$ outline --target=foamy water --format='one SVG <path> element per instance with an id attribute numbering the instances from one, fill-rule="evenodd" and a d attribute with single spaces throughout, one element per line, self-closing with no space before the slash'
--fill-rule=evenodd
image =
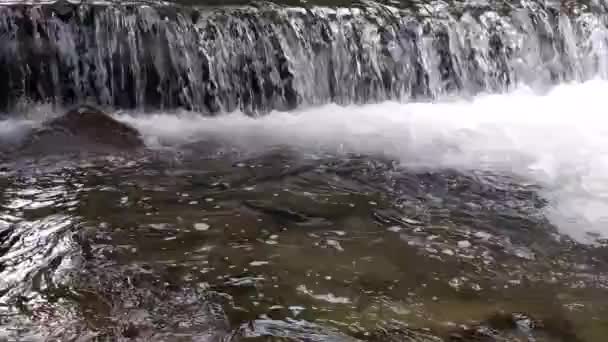
<path id="1" fill-rule="evenodd" d="M 274 145 L 288 145 L 314 152 L 354 152 L 385 155 L 398 160 L 408 167 L 453 168 L 464 170 L 488 170 L 499 173 L 512 173 L 544 186 L 544 195 L 550 202 L 546 214 L 560 230 L 581 241 L 590 241 L 587 232 L 594 232 L 608 238 L 608 118 L 605 103 L 608 92 L 608 81 L 591 81 L 586 83 L 561 85 L 542 96 L 525 88 L 508 94 L 479 96 L 470 101 L 462 100 L 438 103 L 387 103 L 344 107 L 333 105 L 306 109 L 290 113 L 274 113 L 255 119 L 238 113 L 212 118 L 189 113 L 144 115 L 118 114 L 118 118 L 133 125 L 140 130 L 151 147 L 172 146 L 208 138 L 224 139 L 245 148 L 264 149 Z M 32 125 L 31 121 L 0 121 L 0 134 L 3 138 L 12 137 Z"/>
<path id="2" fill-rule="evenodd" d="M 590 241 L 587 232 L 608 236 L 608 118 L 605 103 L 608 92 L 608 81 L 591 81 L 586 83 L 561 85 L 544 95 L 538 95 L 524 88 L 509 94 L 480 96 L 470 101 L 407 104 L 389 103 L 343 107 L 331 105 L 303 110 L 293 113 L 275 113 L 256 119 L 234 114 L 213 118 L 206 118 L 191 114 L 136 117 L 126 115 L 120 117 L 140 129 L 151 144 L 165 143 L 171 144 L 213 137 L 225 138 L 234 143 L 253 148 L 265 148 L 270 145 L 284 144 L 306 149 L 383 154 L 399 160 L 406 166 L 449 167 L 466 170 L 489 170 L 501 173 L 512 173 L 544 186 L 546 198 L 551 201 L 546 214 L 560 230 L 581 241 Z"/>

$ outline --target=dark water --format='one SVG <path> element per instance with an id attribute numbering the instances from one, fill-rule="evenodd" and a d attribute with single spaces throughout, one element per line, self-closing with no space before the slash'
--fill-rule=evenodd
<path id="1" fill-rule="evenodd" d="M 606 297 L 608 255 L 603 247 L 580 245 L 557 233 L 540 212 L 545 203 L 537 194 L 537 187 L 514 177 L 449 170 L 407 169 L 388 159 L 370 155 L 310 153 L 280 146 L 261 152 L 205 140 L 173 151 L 159 151 L 127 156 L 50 156 L 4 163 L 0 180 L 2 191 L 0 243 L 0 339 L 10 341 L 107 341 L 121 340 L 166 341 L 484 341 L 601 341 L 608 332 Z"/>

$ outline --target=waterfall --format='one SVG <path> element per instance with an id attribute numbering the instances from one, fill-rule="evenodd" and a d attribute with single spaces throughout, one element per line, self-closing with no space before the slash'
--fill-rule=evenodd
<path id="1" fill-rule="evenodd" d="M 145 111 L 181 108 L 209 114 L 239 110 L 249 114 L 329 103 L 356 104 L 390 101 L 421 101 L 456 96 L 465 97 L 487 92 L 503 92 L 521 85 L 542 89 L 558 83 L 608 77 L 608 5 L 604 0 L 594 0 L 567 7 L 556 1 L 504 1 L 493 4 L 484 1 L 452 2 L 437 1 L 400 6 L 368 2 L 345 7 L 324 7 L 315 5 L 289 6 L 270 3 L 217 7 L 201 7 L 162 3 L 53 3 L 39 4 L 5 3 L 0 10 L 0 109 L 9 110 L 22 100 L 68 105 L 88 101 L 107 106 Z"/>

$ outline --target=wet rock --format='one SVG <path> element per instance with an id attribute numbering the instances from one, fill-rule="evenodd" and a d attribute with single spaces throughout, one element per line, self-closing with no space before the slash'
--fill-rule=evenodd
<path id="1" fill-rule="evenodd" d="M 132 127 L 113 118 L 107 114 L 93 107 L 87 106 L 82 106 L 67 112 L 61 116 L 44 123 L 41 127 L 33 130 L 26 138 L 20 148 L 21 151 L 45 152 L 77 150 L 75 151 L 105 151 L 110 150 L 131 151 L 143 148 L 144 144 L 139 132 Z"/>

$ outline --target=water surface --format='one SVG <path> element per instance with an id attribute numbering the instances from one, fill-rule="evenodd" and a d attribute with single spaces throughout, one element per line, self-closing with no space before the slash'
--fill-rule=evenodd
<path id="1" fill-rule="evenodd" d="M 0 336 L 10 341 L 66 340 L 217 341 L 409 341 L 600 341 L 608 334 L 606 316 L 607 256 L 603 241 L 605 137 L 600 103 L 606 82 L 562 85 L 543 96 L 525 89 L 505 95 L 480 96 L 471 101 L 402 104 L 392 103 L 349 107 L 325 106 L 253 119 L 235 114 L 210 119 L 191 113 L 115 113 L 116 117 L 137 127 L 145 137 L 149 150 L 140 154 L 19 156 L 4 160 L 0 177 L 2 193 L 0 231 Z M 8 137 L 16 138 L 37 120 L 3 122 Z"/>

